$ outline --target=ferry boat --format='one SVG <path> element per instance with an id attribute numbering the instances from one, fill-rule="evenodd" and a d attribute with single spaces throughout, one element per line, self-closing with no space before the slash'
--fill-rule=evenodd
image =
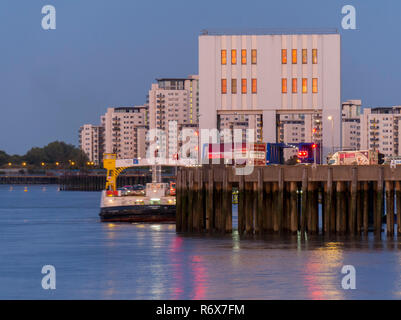
<path id="1" fill-rule="evenodd" d="M 101 195 L 100 212 L 100 220 L 106 222 L 152 222 L 156 223 L 171 222 L 175 222 L 176 209 L 175 188 L 175 183 L 160 183 L 160 169 L 155 166 L 152 169 L 152 183 L 147 183 L 144 189 L 127 186 L 123 188 L 117 189 L 117 176 L 125 169 L 139 164 L 133 159 L 116 159 L 116 154 L 104 154 L 103 164 L 107 171 L 106 186 Z"/>
<path id="2" fill-rule="evenodd" d="M 108 191 L 104 189 L 102 192 L 100 208 L 101 207 L 100 215 L 101 221 L 108 222 L 153 222 L 157 223 L 170 222 L 175 222 L 176 208 L 176 200 L 174 195 L 172 195 L 171 189 L 169 183 L 147 183 L 144 195 L 137 195 L 124 192 L 125 190 Z"/>

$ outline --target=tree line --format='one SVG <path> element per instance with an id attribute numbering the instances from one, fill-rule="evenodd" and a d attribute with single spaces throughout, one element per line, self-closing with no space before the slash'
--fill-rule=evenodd
<path id="1" fill-rule="evenodd" d="M 32 167 L 61 168 L 72 167 L 81 168 L 87 166 L 89 160 L 86 154 L 80 149 L 71 144 L 60 141 L 54 141 L 43 147 L 33 147 L 24 155 L 10 155 L 0 149 L 0 167 Z"/>

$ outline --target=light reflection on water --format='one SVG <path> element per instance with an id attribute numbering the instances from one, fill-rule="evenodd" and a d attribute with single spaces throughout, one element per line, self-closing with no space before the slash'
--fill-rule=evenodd
<path id="1" fill-rule="evenodd" d="M 307 241 L 301 240 L 296 236 L 268 236 L 260 238 L 240 238 L 237 232 L 227 236 L 217 237 L 206 235 L 176 235 L 174 225 L 99 223 L 98 216 L 99 193 L 57 192 L 55 187 L 30 187 L 28 192 L 23 192 L 23 186 L 14 186 L 11 193 L 8 186 L 0 186 L 0 299 L 32 298 L 125 299 L 362 299 L 401 298 L 401 269 L 400 243 L 396 240 L 375 241 L 372 237 L 365 239 L 342 237 L 327 238 L 309 237 Z M 41 267 L 46 264 L 55 265 L 57 272 L 57 289 L 52 292 L 41 290 Z M 341 288 L 341 267 L 346 264 L 354 265 L 357 271 L 357 290 L 347 292 Z"/>

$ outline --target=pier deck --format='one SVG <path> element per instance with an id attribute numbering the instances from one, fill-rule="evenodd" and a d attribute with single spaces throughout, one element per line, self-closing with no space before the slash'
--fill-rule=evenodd
<path id="1" fill-rule="evenodd" d="M 220 165 L 208 165 L 202 167 L 192 168 L 180 167 L 177 177 L 177 202 L 176 231 L 181 232 L 201 232 L 230 233 L 232 229 L 232 188 L 238 188 L 239 193 L 238 216 L 238 230 L 240 234 L 255 234 L 288 232 L 295 233 L 299 231 L 314 234 L 321 233 L 354 234 L 367 233 L 371 228 L 378 237 L 381 233 L 385 206 L 386 214 L 387 235 L 394 236 L 395 208 L 401 208 L 401 167 L 395 168 L 380 165 L 374 166 L 277 166 L 255 167 L 251 175 L 235 175 L 235 167 Z M 397 221 L 401 220 L 401 210 L 397 210 Z M 400 224 L 396 230 L 401 233 Z M 319 216 L 319 206 L 322 213 Z"/>

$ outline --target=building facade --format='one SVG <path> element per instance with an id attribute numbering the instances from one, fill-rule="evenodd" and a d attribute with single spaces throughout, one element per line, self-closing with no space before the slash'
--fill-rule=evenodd
<path id="1" fill-rule="evenodd" d="M 361 108 L 362 104 L 361 100 L 349 100 L 342 103 L 342 150 L 361 150 Z"/>
<path id="2" fill-rule="evenodd" d="M 103 157 L 103 144 L 104 126 L 100 125 L 85 124 L 79 128 L 79 143 L 80 149 L 84 151 L 88 158 L 90 162 L 94 162 L 95 165 L 99 165 Z"/>
<path id="3" fill-rule="evenodd" d="M 143 106 L 125 107 L 108 108 L 106 114 L 102 117 L 104 124 L 104 149 L 106 153 L 116 153 L 118 158 L 122 159 L 131 158 L 142 158 L 146 156 L 146 133 L 148 129 L 148 107 L 144 104 Z"/>
<path id="4" fill-rule="evenodd" d="M 211 129 L 220 127 L 219 121 L 227 115 L 242 114 L 259 116 L 261 120 L 261 130 L 254 138 L 260 133 L 263 142 L 277 142 L 281 139 L 278 134 L 277 123 L 281 121 L 283 115 L 309 115 L 313 121 L 311 126 L 315 141 L 306 141 L 323 143 L 323 159 L 334 145 L 337 149 L 341 144 L 340 137 L 341 130 L 332 130 L 332 120 L 335 128 L 341 128 L 340 73 L 340 35 L 335 30 L 303 31 L 299 30 L 294 32 L 279 32 L 275 31 L 243 33 L 239 32 L 218 32 L 204 31 L 199 37 L 200 121 L 200 129 Z M 309 129 L 305 128 L 305 139 L 308 139 L 306 133 Z M 207 140 L 202 137 L 202 143 Z"/>
<path id="5" fill-rule="evenodd" d="M 184 128 L 195 136 L 198 130 L 199 106 L 199 77 L 196 75 L 191 75 L 187 78 L 167 78 L 157 79 L 157 83 L 152 84 L 151 88 L 148 95 L 149 111 L 149 129 L 153 129 L 158 130 L 157 135 L 160 136 L 161 141 L 157 141 L 152 138 L 150 139 L 158 144 L 156 146 L 165 152 L 166 159 L 176 160 L 182 145 L 182 131 Z"/>
<path id="6" fill-rule="evenodd" d="M 401 156 L 401 151 L 399 145 L 400 138 L 401 112 L 401 106 L 395 106 L 391 107 L 364 108 L 361 118 L 361 149 L 372 149 L 377 150 L 385 155 L 386 157 Z"/>

